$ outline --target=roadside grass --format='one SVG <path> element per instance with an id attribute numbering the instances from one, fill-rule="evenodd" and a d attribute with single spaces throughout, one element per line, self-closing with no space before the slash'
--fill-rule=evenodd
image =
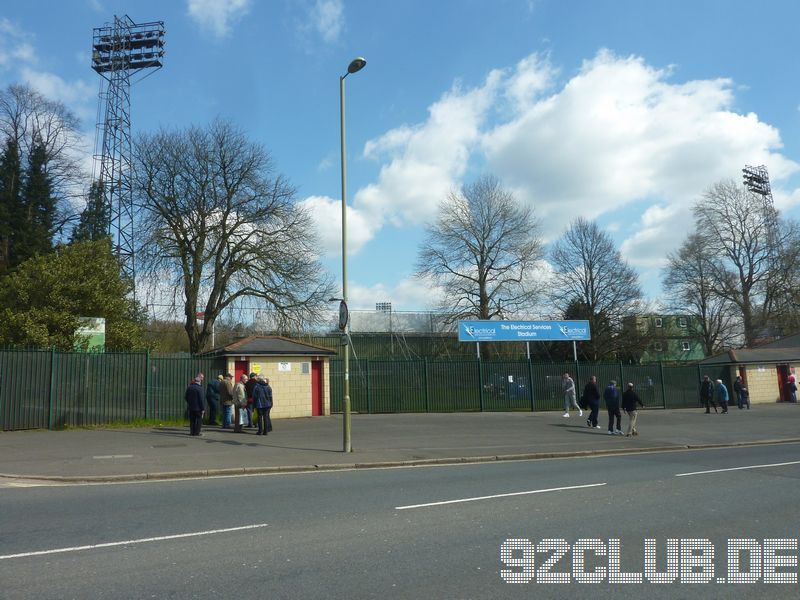
<path id="1" fill-rule="evenodd" d="M 66 424 L 60 429 L 65 430 L 92 430 L 115 429 L 154 428 L 155 427 L 184 427 L 189 425 L 188 419 L 182 418 L 172 418 L 170 419 L 137 419 L 130 421 L 113 421 L 97 424 L 75 425 Z"/>

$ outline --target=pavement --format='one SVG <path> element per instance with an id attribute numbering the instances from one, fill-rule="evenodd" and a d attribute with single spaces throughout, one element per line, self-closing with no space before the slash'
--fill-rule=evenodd
<path id="1" fill-rule="evenodd" d="M 352 416 L 352 453 L 343 453 L 342 415 L 274 421 L 274 431 L 267 436 L 257 436 L 252 428 L 239 435 L 216 427 L 203 427 L 203 437 L 189 437 L 187 428 L 171 427 L 0 432 L 0 484 L 31 480 L 57 482 L 106 482 L 286 472 L 573 457 L 800 442 L 800 404 L 755 405 L 751 410 L 738 410 L 735 406 L 726 414 L 705 414 L 702 409 L 663 410 L 650 408 L 639 412 L 638 437 L 608 436 L 605 410 L 601 410 L 600 429 L 592 429 L 573 411 L 569 419 L 555 412 L 397 414 Z M 623 416 L 623 429 L 628 417 Z"/>

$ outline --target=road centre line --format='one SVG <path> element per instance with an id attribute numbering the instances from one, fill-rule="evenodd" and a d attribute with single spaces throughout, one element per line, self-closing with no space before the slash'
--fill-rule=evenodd
<path id="1" fill-rule="evenodd" d="M 97 460 L 108 459 L 131 458 L 135 455 L 129 454 L 125 454 L 123 455 L 103 455 L 93 456 L 92 458 Z"/>
<path id="2" fill-rule="evenodd" d="M 395 510 L 403 510 L 419 508 L 452 504 L 492 499 L 516 496 L 527 495 L 551 492 L 581 489 L 604 486 L 608 483 L 596 483 L 592 484 L 533 490 L 484 496 L 459 499 L 395 507 Z"/>
<path id="3" fill-rule="evenodd" d="M 766 468 L 785 466 L 800 464 L 800 461 L 793 461 L 787 462 L 769 464 L 745 466 L 729 468 L 710 470 L 675 474 L 676 477 L 680 477 L 716 473 L 732 471 Z"/>
<path id="4" fill-rule="evenodd" d="M 137 544 L 193 537 L 202 536 L 267 527 L 267 523 L 257 524 L 229 528 L 162 536 L 114 542 L 104 543 L 47 550 L 4 555 L 0 555 L 0 560 L 46 555 L 79 551 Z"/>

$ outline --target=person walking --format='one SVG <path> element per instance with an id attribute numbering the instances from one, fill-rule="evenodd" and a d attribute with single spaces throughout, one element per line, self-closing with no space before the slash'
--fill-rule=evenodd
<path id="1" fill-rule="evenodd" d="M 564 372 L 562 379 L 562 388 L 564 395 L 564 406 L 565 410 L 563 417 L 568 418 L 570 407 L 573 406 L 578 409 L 579 417 L 583 417 L 583 412 L 576 400 L 576 391 L 575 384 L 569 373 Z"/>
<path id="2" fill-rule="evenodd" d="M 208 425 L 216 425 L 216 419 L 220 398 L 220 392 L 219 392 L 222 376 L 220 375 L 215 379 L 211 379 L 208 383 L 206 390 L 206 400 L 208 407 Z"/>
<path id="3" fill-rule="evenodd" d="M 189 416 L 190 426 L 190 436 L 201 436 L 202 419 L 205 407 L 205 396 L 202 384 L 203 377 L 202 373 L 198 373 L 194 380 L 189 385 L 185 393 L 185 399 Z"/>
<path id="4" fill-rule="evenodd" d="M 749 392 L 747 388 L 744 384 L 744 382 L 741 376 L 737 376 L 733 386 L 736 393 L 737 399 L 738 407 L 741 411 L 746 406 L 748 410 L 750 409 Z"/>
<path id="5" fill-rule="evenodd" d="M 244 415 L 243 411 L 247 404 L 247 394 L 245 385 L 248 381 L 248 375 L 242 374 L 239 381 L 235 386 L 232 393 L 234 410 L 234 433 L 243 433 L 243 419 Z"/>
<path id="6" fill-rule="evenodd" d="M 713 406 L 715 413 L 718 412 L 716 403 L 714 400 L 714 386 L 708 375 L 704 375 L 703 379 L 700 386 L 700 396 L 701 402 L 705 407 L 705 413 L 710 414 L 710 405 Z"/>
<path id="7" fill-rule="evenodd" d="M 728 413 L 728 409 L 729 393 L 726 386 L 724 384 L 721 379 L 716 379 L 716 391 L 717 399 L 722 409 L 722 414 Z"/>
<path id="8" fill-rule="evenodd" d="M 271 428 L 269 413 L 272 407 L 272 389 L 268 384 L 268 380 L 262 377 L 258 377 L 256 385 L 253 391 L 253 405 L 257 412 L 257 420 L 258 428 L 257 435 L 267 435 Z"/>
<path id="9" fill-rule="evenodd" d="M 611 380 L 605 389 L 603 395 L 607 410 L 609 419 L 608 430 L 609 435 L 617 434 L 622 435 L 621 425 L 620 398 L 619 390 L 617 389 L 615 380 Z M 616 429 L 613 427 L 616 419 Z"/>
<path id="10" fill-rule="evenodd" d="M 626 436 L 637 436 L 638 432 L 636 428 L 638 414 L 637 405 L 638 405 L 644 408 L 644 405 L 640 398 L 634 389 L 634 384 L 629 382 L 625 391 L 622 395 L 622 408 L 627 413 L 629 420 Z"/>
<path id="11" fill-rule="evenodd" d="M 597 384 L 597 380 L 596 376 L 592 375 L 584 388 L 582 399 L 590 411 L 589 417 L 587 419 L 587 426 L 590 427 L 600 429 L 598 422 L 598 418 L 600 398 L 600 393 Z"/>

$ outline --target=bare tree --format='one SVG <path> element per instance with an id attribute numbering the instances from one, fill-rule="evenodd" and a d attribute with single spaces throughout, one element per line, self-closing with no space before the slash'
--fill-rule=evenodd
<path id="1" fill-rule="evenodd" d="M 669 305 L 673 309 L 694 317 L 699 325 L 699 333 L 703 341 L 705 355 L 710 355 L 724 347 L 732 345 L 737 336 L 735 310 L 729 301 L 719 295 L 715 290 L 712 276 L 714 271 L 713 263 L 714 257 L 701 235 L 694 233 L 687 238 L 676 252 L 668 255 L 668 262 L 663 272 L 663 286 Z"/>
<path id="2" fill-rule="evenodd" d="M 444 296 L 440 306 L 449 315 L 449 323 L 464 318 L 484 319 L 503 318 L 531 308 L 541 289 L 533 274 L 534 267 L 543 257 L 542 245 L 538 236 L 539 226 L 531 208 L 521 206 L 512 193 L 502 188 L 498 180 L 491 176 L 484 176 L 475 182 L 450 193 L 441 204 L 437 221 L 427 229 L 426 237 L 419 249 L 416 276 L 423 278 L 429 278 L 443 290 Z"/>
<path id="3" fill-rule="evenodd" d="M 39 144 L 44 150 L 47 176 L 52 179 L 54 188 L 62 198 L 70 198 L 83 194 L 87 174 L 81 168 L 81 136 L 79 120 L 63 103 L 49 99 L 27 85 L 11 85 L 0 93 L 0 136 L 6 139 L 12 139 L 16 142 L 24 164 Z"/>
<path id="4" fill-rule="evenodd" d="M 226 122 L 216 121 L 206 129 L 192 128 L 182 131 L 140 136 L 135 145 L 135 189 L 141 216 L 138 253 L 140 271 L 154 285 L 174 288 L 173 305 L 182 305 L 185 326 L 191 352 L 199 352 L 206 347 L 214 323 L 224 309 L 245 302 L 273 310 L 284 327 L 318 319 L 331 291 L 331 284 L 317 260 L 313 230 L 309 217 L 295 202 L 295 191 L 281 175 L 277 175 L 268 154 L 263 147 L 248 141 L 243 133 Z M 201 323 L 196 316 L 198 311 L 206 313 Z"/>
<path id="5" fill-rule="evenodd" d="M 555 273 L 551 297 L 554 304 L 565 316 L 574 317 L 577 313 L 590 322 L 592 341 L 580 343 L 584 353 L 592 360 L 614 356 L 630 347 L 624 336 L 620 335 L 624 317 L 636 315 L 643 294 L 638 282 L 638 275 L 623 258 L 608 234 L 593 221 L 579 217 L 572 221 L 567 231 L 552 247 L 551 260 Z"/>
<path id="6" fill-rule="evenodd" d="M 773 207 L 765 205 L 762 197 L 731 181 L 714 184 L 694 207 L 697 231 L 703 243 L 714 258 L 711 262 L 711 280 L 716 293 L 736 306 L 741 316 L 745 343 L 750 346 L 764 335 L 764 328 L 779 318 L 778 306 L 782 304 L 789 281 L 798 268 L 797 233 L 794 228 L 781 223 Z"/>

